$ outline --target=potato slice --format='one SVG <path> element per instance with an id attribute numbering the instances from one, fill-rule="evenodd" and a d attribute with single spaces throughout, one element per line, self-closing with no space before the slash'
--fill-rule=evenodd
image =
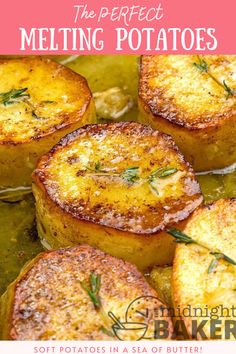
<path id="1" fill-rule="evenodd" d="M 197 242 L 197 244 L 179 244 L 176 249 L 173 272 L 173 295 L 176 309 L 180 309 L 180 313 L 187 329 L 190 337 L 196 337 L 199 339 L 217 339 L 218 334 L 221 339 L 235 339 L 236 333 L 235 311 L 233 308 L 236 302 L 236 266 L 232 264 L 232 260 L 236 261 L 236 199 L 222 199 L 212 204 L 201 207 L 190 217 L 183 231 L 187 235 Z M 198 325 L 205 320 L 208 322 L 203 326 L 203 334 L 194 332 L 192 328 L 195 320 Z M 214 332 L 214 320 L 220 320 L 219 324 L 215 324 L 219 331 Z M 224 260 L 223 255 L 230 257 L 231 261 Z M 235 336 L 229 331 L 230 327 L 234 329 Z M 216 252 L 220 254 L 219 256 L 211 254 Z M 209 331 L 212 325 L 212 333 Z M 212 313 L 212 323 L 210 316 Z"/>
<path id="2" fill-rule="evenodd" d="M 145 313 L 146 307 L 145 300 L 152 299 L 153 302 L 149 301 L 148 308 L 155 317 L 135 316 L 136 327 L 131 327 L 137 329 L 125 331 L 119 330 L 115 332 L 127 340 L 136 340 L 142 338 L 154 339 L 154 321 L 165 321 L 168 327 L 168 336 L 172 335 L 172 324 L 169 317 L 156 315 L 161 307 L 166 308 L 164 304 L 158 300 L 157 294 L 148 284 L 143 276 L 137 271 L 136 267 L 130 264 L 85 245 L 77 247 L 43 253 L 38 256 L 25 267 L 14 283 L 10 285 L 2 300 L 3 338 L 15 340 L 118 340 L 112 329 L 113 323 L 108 315 L 110 311 L 126 326 L 127 321 L 126 311 L 131 303 L 137 302 L 136 308 Z M 89 292 L 94 295 L 93 300 Z M 92 276 L 92 284 L 89 282 Z"/>
<path id="3" fill-rule="evenodd" d="M 157 264 L 166 264 L 172 262 L 174 249 L 174 243 L 170 235 L 166 234 L 163 230 L 171 224 L 176 223 L 186 218 L 202 201 L 200 189 L 192 169 L 184 160 L 171 138 L 140 124 L 123 122 L 88 126 L 75 131 L 64 138 L 47 154 L 42 157 L 38 164 L 33 176 L 33 191 L 36 201 L 38 231 L 41 239 L 54 248 L 76 244 L 87 243 L 120 258 L 130 261 L 135 264 L 141 269 Z"/>
<path id="4" fill-rule="evenodd" d="M 188 161 L 192 164 L 195 170 L 202 171 L 226 167 L 236 161 L 236 85 L 236 56 L 224 55 L 213 56 L 177 55 L 151 55 L 142 57 L 141 61 L 139 91 L 139 101 L 141 112 L 140 121 L 151 125 L 155 128 L 172 136 Z"/>
<path id="5" fill-rule="evenodd" d="M 31 184 L 31 174 L 39 157 L 45 153 L 66 134 L 86 124 L 95 122 L 95 111 L 91 93 L 85 79 L 71 70 L 48 59 L 37 57 L 27 57 L 15 59 L 0 59 L 0 66 L 0 172 L 0 187 L 12 187 Z"/>

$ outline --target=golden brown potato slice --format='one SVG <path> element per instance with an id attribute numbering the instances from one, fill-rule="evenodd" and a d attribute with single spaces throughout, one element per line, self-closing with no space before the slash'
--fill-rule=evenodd
<path id="1" fill-rule="evenodd" d="M 186 235 L 192 238 L 197 243 L 179 244 L 176 249 L 173 273 L 173 295 L 176 309 L 180 309 L 181 315 L 190 337 L 195 337 L 199 339 L 218 339 L 232 339 L 236 339 L 236 324 L 235 319 L 236 313 L 234 308 L 236 303 L 236 199 L 222 199 L 210 205 L 200 207 L 189 219 L 183 231 Z M 206 324 L 202 327 L 203 333 L 194 331 L 194 327 L 202 323 L 206 320 Z M 219 323 L 213 323 L 217 319 Z M 214 326 L 220 330 L 214 330 Z"/>
<path id="2" fill-rule="evenodd" d="M 94 105 L 90 90 L 85 79 L 71 70 L 48 59 L 37 57 L 33 58 L 27 57 L 28 58 L 8 59 L 0 59 L 0 75 L 1 79 L 0 84 L 0 187 L 12 187 L 31 184 L 31 174 L 36 164 L 37 159 L 46 152 L 66 134 L 88 123 L 95 123 L 95 118 Z"/>
<path id="3" fill-rule="evenodd" d="M 148 284 L 143 276 L 137 271 L 136 267 L 130 264 L 85 245 L 77 247 L 43 253 L 38 256 L 25 267 L 14 283 L 10 285 L 2 300 L 1 324 L 3 322 L 3 339 L 22 340 L 117 340 L 116 334 L 126 340 L 136 340 L 142 338 L 155 339 L 155 321 L 164 321 L 167 327 L 166 338 L 170 338 L 172 334 L 172 324 L 170 318 L 157 314 L 161 307 L 166 308 L 157 298 L 157 294 Z M 132 328 L 131 330 L 113 329 L 112 325 L 114 324 L 109 316 L 110 311 L 118 318 L 125 328 Z M 132 313 L 128 310 L 129 319 L 126 312 L 132 302 Z M 153 314 L 145 316 L 146 308 Z M 136 325 L 125 322 L 133 322 L 132 318 L 135 318 Z M 137 315 L 137 310 L 144 313 L 144 315 Z M 160 330 L 159 335 L 163 335 Z"/>
<path id="4" fill-rule="evenodd" d="M 209 170 L 228 166 L 236 161 L 236 56 L 224 55 L 211 56 L 179 55 L 148 55 L 141 58 L 139 90 L 139 100 L 141 112 L 140 118 L 141 122 L 150 124 L 155 128 L 172 136 L 188 161 L 199 171 Z"/>
<path id="5" fill-rule="evenodd" d="M 54 248 L 76 244 L 87 243 L 120 258 L 130 261 L 135 264 L 141 269 L 157 264 L 166 264 L 172 262 L 174 249 L 174 243 L 170 235 L 166 234 L 164 230 L 170 225 L 186 219 L 189 215 L 202 201 L 200 189 L 192 169 L 184 160 L 171 138 L 152 129 L 136 123 L 127 123 L 123 122 L 88 126 L 75 131 L 64 138 L 47 154 L 41 158 L 33 175 L 33 190 L 36 200 L 38 232 L 42 240 Z"/>

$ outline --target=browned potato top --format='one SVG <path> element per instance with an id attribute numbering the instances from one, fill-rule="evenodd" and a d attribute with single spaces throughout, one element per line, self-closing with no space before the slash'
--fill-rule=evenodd
<path id="1" fill-rule="evenodd" d="M 204 327 L 204 333 L 208 339 L 215 339 L 213 336 L 215 332 L 210 330 L 210 311 L 216 316 L 212 318 L 220 321 L 219 330 L 215 335 L 222 335 L 221 339 L 229 339 L 230 332 L 225 329 L 229 320 L 235 321 L 235 313 L 234 309 L 236 301 L 236 230 L 236 199 L 221 199 L 212 204 L 200 207 L 192 214 L 183 230 L 184 233 L 193 239 L 195 243 L 183 244 L 178 244 L 175 255 L 173 271 L 173 294 L 175 305 L 180 308 L 180 314 L 184 313 L 184 309 L 189 305 L 191 309 L 191 316 L 182 316 L 190 336 L 194 336 L 192 328 L 192 320 L 198 321 L 198 325 L 204 320 L 208 321 Z M 199 333 L 198 333 L 198 339 L 207 339 Z M 201 312 L 194 312 L 196 309 L 201 309 Z M 231 339 L 235 339 L 231 332 Z"/>
<path id="2" fill-rule="evenodd" d="M 73 123 L 77 122 L 81 119 L 89 104 L 92 97 L 85 79 L 71 70 L 48 59 L 37 57 L 26 57 L 17 59 L 0 59 L 0 144 L 15 144 L 24 143 L 44 136 L 66 127 Z"/>
<path id="3" fill-rule="evenodd" d="M 87 246 L 81 246 L 67 249 L 42 253 L 26 267 L 8 291 L 8 295 L 5 299 L 5 304 L 9 309 L 9 318 L 5 318 L 7 330 L 5 334 L 9 339 L 20 340 L 112 340 L 117 339 L 107 333 L 112 331 L 112 322 L 107 313 L 111 310 L 120 321 L 125 322 L 126 311 L 131 302 L 142 296 L 143 297 L 151 296 L 155 298 L 156 311 L 163 305 L 157 298 L 157 294 L 148 284 L 145 279 L 137 270 L 135 266 Z M 100 278 L 101 285 L 97 294 L 100 300 L 100 304 L 96 309 L 93 302 L 84 287 L 90 288 L 89 279 L 91 273 Z M 143 322 L 150 325 L 146 336 L 153 334 L 153 318 L 145 319 L 141 316 L 135 318 L 135 322 Z M 171 320 L 164 315 L 161 319 L 168 322 L 171 336 L 172 330 Z M 127 339 L 133 340 L 135 334 L 131 330 L 127 334 Z M 145 312 L 145 305 L 140 303 L 138 309 Z M 154 302 L 149 306 L 151 310 Z"/>
<path id="4" fill-rule="evenodd" d="M 139 94 L 140 98 L 152 113 L 155 116 L 159 116 L 166 119 L 171 122 L 189 129 L 198 129 L 222 125 L 221 124 L 226 120 L 236 115 L 236 100 L 235 95 L 229 95 L 229 89 L 233 92 L 236 88 L 236 55 L 206 55 L 199 57 L 195 55 L 147 55 L 142 57 L 141 62 L 139 90 Z M 204 71 L 204 61 L 208 67 L 210 75 Z M 199 65 L 202 61 L 202 69 L 193 64 Z"/>
<path id="5" fill-rule="evenodd" d="M 79 219 L 122 230 L 136 233 L 149 234 L 163 229 L 170 224 L 186 218 L 202 201 L 200 189 L 191 167 L 185 161 L 171 137 L 137 123 L 130 123 L 126 122 L 86 126 L 66 136 L 47 154 L 42 157 L 33 176 L 35 183 L 45 190 L 49 197 L 66 212 Z"/>

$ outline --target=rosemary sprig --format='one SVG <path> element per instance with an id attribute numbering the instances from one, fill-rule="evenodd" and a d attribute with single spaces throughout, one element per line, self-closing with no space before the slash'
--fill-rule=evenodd
<path id="1" fill-rule="evenodd" d="M 163 178 L 169 177 L 171 175 L 175 174 L 178 170 L 175 168 L 165 168 L 167 169 L 163 169 L 163 170 L 159 176 L 157 177 L 160 178 L 162 179 Z"/>
<path id="2" fill-rule="evenodd" d="M 198 62 L 199 63 L 194 62 L 193 64 L 199 71 L 204 72 L 208 72 L 208 66 L 207 62 L 198 55 L 197 54 Z"/>
<path id="3" fill-rule="evenodd" d="M 227 97 L 227 99 L 231 96 L 235 96 L 236 94 L 236 89 L 232 89 L 226 84 L 225 80 L 223 80 L 223 84 L 224 88 L 227 93 L 226 99 Z"/>
<path id="4" fill-rule="evenodd" d="M 236 265 L 236 261 L 235 261 L 226 255 L 220 252 L 211 250 L 206 246 L 198 242 L 187 235 L 185 234 L 181 231 L 175 228 L 172 228 L 166 231 L 168 233 L 175 238 L 175 242 L 179 243 L 190 244 L 196 244 L 208 250 L 210 255 L 211 254 L 216 258 L 211 261 L 211 262 L 208 269 L 208 274 L 212 273 L 214 270 L 217 264 L 219 259 L 223 259 L 229 263 L 233 265 Z"/>
<path id="5" fill-rule="evenodd" d="M 6 106 L 18 103 L 23 101 L 30 107 L 32 111 L 31 113 L 33 118 L 40 120 L 47 119 L 43 117 L 39 117 L 36 113 L 36 109 L 32 103 L 28 100 L 30 97 L 31 96 L 27 93 L 25 92 L 29 89 L 27 88 L 23 88 L 21 89 L 13 89 L 9 91 L 4 93 L 0 93 L 0 103 Z M 54 103 L 54 101 L 44 100 L 46 101 L 42 101 L 42 103 L 46 103 L 51 104 L 49 103 Z"/>
<path id="6" fill-rule="evenodd" d="M 161 178 L 159 179 L 163 179 L 170 176 L 171 175 L 175 174 L 178 170 L 176 168 L 172 168 L 166 167 L 168 168 L 160 168 L 152 172 L 148 178 L 148 182 L 151 190 L 156 194 L 159 195 L 159 193 L 157 188 L 155 185 L 156 179 Z"/>
<path id="7" fill-rule="evenodd" d="M 175 238 L 175 242 L 178 243 L 183 243 L 188 244 L 193 243 L 197 244 L 197 242 L 187 235 L 185 234 L 181 231 L 175 228 L 172 228 L 167 231 L 167 233 L 168 233 Z"/>
<path id="8" fill-rule="evenodd" d="M 168 168 L 160 168 L 152 172 L 149 177 L 149 181 L 153 181 L 157 178 L 165 178 L 177 172 L 178 170 L 176 168 L 172 168 L 166 167 Z"/>
<path id="9" fill-rule="evenodd" d="M 1 93 L 0 94 L 0 103 L 4 105 L 5 106 L 10 105 L 21 102 L 22 101 L 31 96 L 27 93 L 24 93 L 29 89 L 27 88 L 23 88 L 21 89 L 13 89 L 7 92 Z"/>
<path id="10" fill-rule="evenodd" d="M 215 269 L 218 263 L 218 258 L 217 260 L 216 258 L 212 260 L 208 268 L 208 274 L 212 273 Z"/>
<path id="11" fill-rule="evenodd" d="M 215 269 L 218 263 L 219 258 L 220 259 L 223 259 L 229 263 L 233 265 L 236 265 L 236 262 L 232 259 L 224 254 L 219 252 L 211 252 L 209 253 L 215 257 L 215 259 L 213 259 L 208 269 L 208 274 L 212 273 Z"/>
<path id="12" fill-rule="evenodd" d="M 120 173 L 110 173 L 107 171 L 103 169 L 101 164 L 99 161 L 95 163 L 94 167 L 86 166 L 86 169 L 92 172 L 94 172 L 95 175 L 106 176 L 114 176 L 122 178 L 125 182 L 133 184 L 134 183 L 139 179 L 138 173 L 139 171 L 139 167 L 130 167 L 126 169 L 125 169 Z"/>
<path id="13" fill-rule="evenodd" d="M 88 288 L 85 282 L 80 282 L 80 283 L 82 287 L 87 293 L 92 301 L 94 305 L 95 309 L 99 309 L 101 306 L 101 300 L 99 295 L 99 291 L 101 286 L 101 276 L 96 274 L 92 272 L 91 271 L 89 279 L 90 281 L 90 288 Z"/>
<path id="14" fill-rule="evenodd" d="M 236 262 L 232 259 L 224 254 L 220 252 L 210 252 L 210 254 L 212 254 L 217 260 L 219 259 L 223 259 L 229 263 L 233 265 L 236 265 Z"/>
<path id="15" fill-rule="evenodd" d="M 118 177 L 122 179 L 124 181 L 129 184 L 133 184 L 140 180 L 143 183 L 148 183 L 151 190 L 153 192 L 157 195 L 159 195 L 159 193 L 155 183 L 158 178 L 163 179 L 172 175 L 177 172 L 178 172 L 178 169 L 170 167 L 167 167 L 159 168 L 155 170 L 146 178 L 141 178 L 139 174 L 140 168 L 136 166 L 132 167 L 129 167 L 123 170 L 122 172 L 118 173 L 110 173 L 107 170 L 103 169 L 101 164 L 99 161 L 95 163 L 94 167 L 88 166 L 84 167 L 87 168 L 85 169 L 92 172 L 91 175 L 98 176 L 109 176 Z"/>
<path id="16" fill-rule="evenodd" d="M 104 310 L 99 293 L 101 286 L 101 275 L 98 275 L 93 272 L 91 272 L 89 278 L 90 288 L 88 288 L 85 282 L 80 282 L 82 288 L 86 291 L 94 305 L 95 309 L 99 315 L 102 321 L 109 327 L 110 323 L 107 315 Z M 100 329 L 101 331 L 111 337 L 113 337 L 113 333 L 104 326 L 101 326 Z"/>
<path id="17" fill-rule="evenodd" d="M 124 170 L 120 173 L 120 177 L 126 182 L 132 184 L 134 184 L 140 178 L 138 174 L 139 172 L 139 167 L 130 167 Z"/>
<path id="18" fill-rule="evenodd" d="M 224 82 L 221 82 L 214 76 L 210 70 L 210 67 L 207 62 L 198 55 L 197 54 L 198 62 L 199 63 L 194 62 L 193 64 L 201 73 L 205 73 L 221 87 L 226 91 L 227 95 L 226 94 L 226 99 L 227 99 L 232 96 L 235 96 L 236 94 L 236 89 L 233 89 L 231 88 L 227 85 L 225 80 L 222 81 Z"/>

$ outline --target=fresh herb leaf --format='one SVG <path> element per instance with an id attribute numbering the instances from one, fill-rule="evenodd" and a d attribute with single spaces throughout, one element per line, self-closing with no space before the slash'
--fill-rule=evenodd
<path id="1" fill-rule="evenodd" d="M 152 191 L 157 195 L 159 195 L 158 189 L 157 188 L 154 184 L 154 181 L 149 181 L 149 186 Z"/>
<path id="2" fill-rule="evenodd" d="M 181 231 L 175 228 L 171 228 L 170 230 L 167 230 L 167 234 L 168 233 L 174 237 L 176 242 L 178 243 L 191 244 L 196 244 L 208 250 L 210 252 L 208 253 L 212 255 L 215 257 L 210 264 L 209 268 L 208 269 L 208 274 L 209 274 L 214 271 L 219 259 L 223 259 L 229 263 L 233 265 L 236 265 L 236 262 L 232 259 L 226 255 L 220 252 L 216 252 L 212 251 L 206 246 L 199 243 Z"/>
<path id="3" fill-rule="evenodd" d="M 114 337 L 114 334 L 109 330 L 103 326 L 99 329 L 103 332 L 103 333 L 111 337 Z"/>
<path id="4" fill-rule="evenodd" d="M 172 228 L 166 231 L 175 238 L 175 242 L 178 243 L 182 243 L 187 244 L 194 243 L 196 244 L 197 242 L 190 237 L 179 230 L 175 228 Z"/>
<path id="5" fill-rule="evenodd" d="M 108 173 L 110 172 L 103 169 L 102 170 L 102 166 L 100 162 L 99 161 L 95 163 L 94 167 L 89 166 L 85 166 L 88 171 L 94 172 L 94 175 L 101 176 L 114 176 L 122 178 L 126 183 L 133 184 L 139 180 L 140 180 L 145 183 L 148 183 L 151 189 L 155 194 L 159 195 L 158 191 L 154 183 L 157 178 L 163 179 L 179 171 L 175 168 L 167 167 L 169 168 L 160 168 L 154 171 L 146 178 L 142 178 L 139 176 L 139 172 L 140 168 L 136 166 L 127 168 L 122 171 L 123 172 L 117 173 Z"/>
<path id="6" fill-rule="evenodd" d="M 227 98 L 226 96 L 227 100 L 230 96 L 234 96 L 236 94 L 236 90 L 234 89 L 232 89 L 227 85 L 225 80 L 223 80 L 223 85 L 225 89 L 225 90 L 227 93 Z"/>
<path id="7" fill-rule="evenodd" d="M 138 176 L 139 168 L 140 167 L 129 167 L 120 173 L 120 176 L 125 182 L 133 184 L 134 183 L 138 180 L 139 180 L 139 174 Z"/>
<path id="8" fill-rule="evenodd" d="M 167 177 L 177 172 L 179 170 L 175 168 L 158 168 L 158 169 L 152 172 L 149 177 L 148 180 L 149 185 L 152 191 L 158 195 L 159 195 L 158 189 L 157 188 L 154 183 L 158 177 L 159 178 L 162 179 Z"/>
<path id="9" fill-rule="evenodd" d="M 196 68 L 202 72 L 206 72 L 207 74 L 208 70 L 208 66 L 207 62 L 198 55 L 197 58 L 198 56 L 198 63 L 194 62 L 193 64 Z"/>
<path id="10" fill-rule="evenodd" d="M 218 258 L 217 260 L 216 258 L 212 260 L 208 269 L 208 274 L 212 273 L 215 269 L 218 263 Z"/>
<path id="11" fill-rule="evenodd" d="M 101 300 L 99 296 L 99 292 L 101 285 L 101 276 L 96 274 L 92 272 L 90 275 L 89 279 L 90 281 L 90 287 L 89 289 L 85 283 L 86 282 L 80 282 L 81 285 L 84 290 L 86 291 L 93 303 L 95 308 L 98 309 L 101 307 Z"/>
<path id="12" fill-rule="evenodd" d="M 101 278 L 100 274 L 98 277 L 95 273 L 91 273 L 90 276 L 90 282 L 91 288 L 93 293 L 98 294 L 99 291 L 101 286 Z"/>
<path id="13" fill-rule="evenodd" d="M 236 94 L 236 90 L 231 88 L 226 84 L 225 80 L 222 81 L 224 82 L 219 81 L 210 71 L 210 67 L 207 62 L 198 55 L 198 63 L 193 63 L 194 66 L 203 73 L 203 72 L 207 73 L 209 77 L 213 80 L 226 91 L 227 95 L 226 94 L 226 99 L 227 99 L 232 96 L 235 96 Z"/>
<path id="14" fill-rule="evenodd" d="M 214 271 L 216 266 L 217 266 L 218 262 L 219 259 L 223 259 L 229 263 L 233 265 L 236 265 L 236 262 L 224 254 L 219 252 L 211 252 L 209 253 L 215 257 L 215 259 L 213 259 L 208 269 L 208 274 L 209 274 Z"/>
<path id="15" fill-rule="evenodd" d="M 164 170 L 163 170 L 159 176 L 159 178 L 164 178 L 174 174 L 178 171 L 176 168 L 168 168 Z"/>
<path id="16" fill-rule="evenodd" d="M 236 262 L 232 259 L 224 254 L 219 252 L 210 252 L 210 254 L 212 254 L 217 260 L 222 259 L 223 259 L 229 263 L 233 265 L 236 265 Z"/>
<path id="17" fill-rule="evenodd" d="M 29 94 L 25 93 L 28 89 L 29 88 L 23 88 L 21 89 L 13 89 L 9 91 L 4 93 L 0 93 L 0 103 L 4 105 L 5 106 L 21 102 L 22 101 L 26 98 L 29 98 L 30 96 Z"/>
<path id="18" fill-rule="evenodd" d="M 149 182 L 153 182 L 159 175 L 160 173 L 163 169 L 164 168 L 159 168 L 155 170 L 150 174 L 149 178 Z"/>
<path id="19" fill-rule="evenodd" d="M 149 181 L 151 182 L 155 180 L 157 178 L 164 178 L 169 176 L 179 171 L 175 168 L 171 168 L 167 167 L 168 168 L 160 168 L 152 172 L 149 177 Z"/>

